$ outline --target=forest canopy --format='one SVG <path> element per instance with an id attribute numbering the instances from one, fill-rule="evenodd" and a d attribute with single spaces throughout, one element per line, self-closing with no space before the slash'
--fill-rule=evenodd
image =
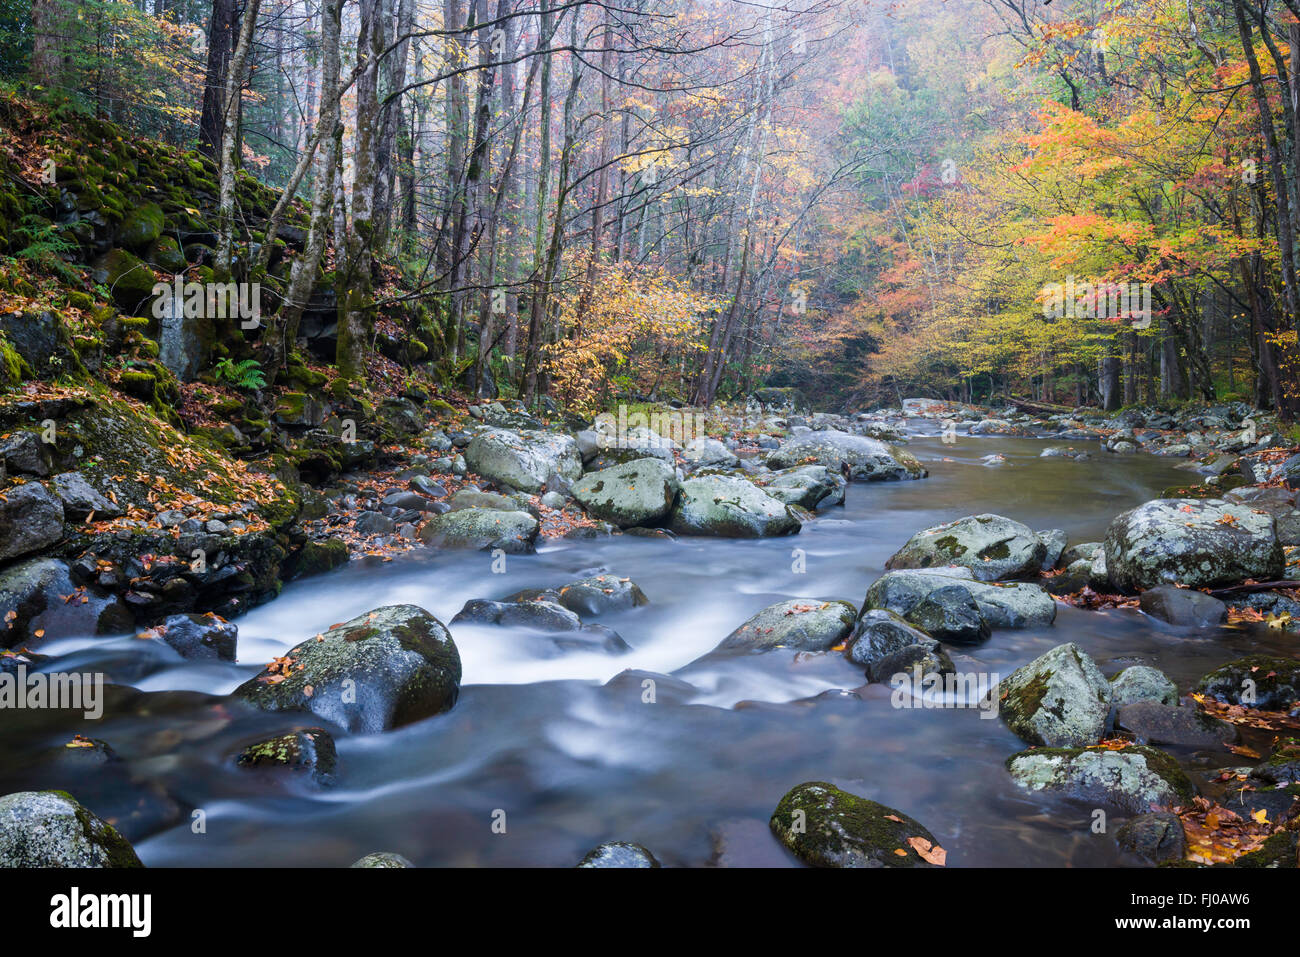
<path id="1" fill-rule="evenodd" d="M 1300 236 L 1300 27 L 1296 0 L 903 0 L 807 0 L 773 7 L 722 0 L 567 2 L 560 0 L 141 0 L 0 0 L 0 83 L 72 115 L 91 115 L 209 157 L 221 168 L 217 273 L 256 280 L 268 254 L 233 202 L 239 178 L 250 174 L 310 210 L 310 227 L 276 311 L 253 347 L 271 379 L 293 349 L 304 307 L 323 285 L 337 290 L 339 371 L 354 378 L 386 314 L 424 329 L 443 374 L 481 396 L 550 397 L 590 410 L 619 395 L 700 402 L 788 385 L 819 399 L 857 406 L 917 393 L 971 401 L 1010 396 L 1077 405 L 1241 398 L 1293 417 L 1297 404 L 1297 243 Z"/>

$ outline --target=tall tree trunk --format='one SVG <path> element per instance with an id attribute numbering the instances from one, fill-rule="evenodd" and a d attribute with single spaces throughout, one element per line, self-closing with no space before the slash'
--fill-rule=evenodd
<path id="1" fill-rule="evenodd" d="M 245 69 L 248 59 L 261 0 L 247 0 L 237 46 L 229 66 L 226 95 L 223 106 L 223 126 L 219 168 L 220 196 L 218 214 L 218 245 L 214 265 L 215 274 L 225 282 L 232 273 L 236 198 L 235 183 L 238 160 L 240 106 L 245 78 Z"/>
<path id="2" fill-rule="evenodd" d="M 227 81 L 235 34 L 236 8 L 235 0 L 214 0 L 207 38 L 207 62 L 205 74 L 204 93 L 199 126 L 199 151 L 216 159 L 220 147 L 224 126 L 224 115 Z"/>

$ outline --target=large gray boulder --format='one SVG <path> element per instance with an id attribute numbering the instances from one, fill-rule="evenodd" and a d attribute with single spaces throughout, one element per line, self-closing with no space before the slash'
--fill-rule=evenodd
<path id="1" fill-rule="evenodd" d="M 764 492 L 746 479 L 731 476 L 709 475 L 688 479 L 683 482 L 670 518 L 670 529 L 677 534 L 748 538 L 788 535 L 798 533 L 802 524 L 789 507 Z"/>
<path id="2" fill-rule="evenodd" d="M 806 864 L 819 867 L 855 868 L 866 867 L 935 867 L 937 841 L 932 834 L 915 820 L 889 807 L 840 789 L 826 782 L 808 782 L 794 788 L 782 797 L 769 822 L 770 827 L 777 839 Z M 933 859 L 922 857 L 921 850 Z"/>
<path id="3" fill-rule="evenodd" d="M 1106 566 L 1112 584 L 1126 593 L 1167 584 L 1182 584 L 1192 588 L 1215 587 L 1238 583 L 1249 578 L 1268 580 L 1280 578 L 1283 570 L 1283 549 L 1277 538 L 1273 516 L 1242 505 L 1215 499 L 1155 499 L 1115 517 L 1106 533 L 1104 547 Z"/>
<path id="4" fill-rule="evenodd" d="M 780 602 L 761 610 L 724 639 L 715 650 L 739 650 L 764 651 L 776 648 L 789 648 L 797 650 L 824 651 L 844 641 L 853 629 L 858 611 L 848 602 L 801 598 Z"/>
<path id="5" fill-rule="evenodd" d="M 0 628 L 0 647 L 16 647 L 38 639 L 49 640 L 63 637 L 126 631 L 133 625 L 133 616 L 121 599 L 114 595 L 102 595 L 89 586 L 79 593 L 68 566 L 63 560 L 52 558 L 30 558 L 0 570 L 0 618 L 4 623 Z"/>
<path id="6" fill-rule="evenodd" d="M 974 581 L 969 569 L 957 565 L 938 569 L 922 569 L 887 572 L 869 586 L 863 605 L 864 609 L 884 609 L 894 612 L 939 640 L 970 643 L 987 637 L 990 628 L 1046 627 L 1055 620 L 1056 602 L 1040 587 L 1031 583 L 988 583 Z M 978 622 L 972 619 L 970 613 L 972 605 L 977 613 Z"/>
<path id="7" fill-rule="evenodd" d="M 755 479 L 755 483 L 771 496 L 788 505 L 797 505 L 811 511 L 843 504 L 846 481 L 838 472 L 834 472 L 822 465 L 808 465 L 783 470 Z"/>
<path id="8" fill-rule="evenodd" d="M 1046 546 L 1034 531 L 1022 523 L 995 514 L 982 514 L 967 517 L 918 532 L 885 564 L 888 569 L 915 569 L 955 565 L 969 568 L 977 580 L 990 581 L 1036 577 L 1046 556 Z"/>
<path id="9" fill-rule="evenodd" d="M 478 433 L 471 440 L 464 452 L 467 469 L 498 484 L 531 494 L 541 492 L 554 475 L 570 483 L 582 475 L 582 462 L 575 440 L 570 436 L 536 430 L 514 430 L 491 428 Z"/>
<path id="10" fill-rule="evenodd" d="M 507 553 L 527 553 L 533 550 L 539 527 L 538 519 L 526 512 L 472 507 L 433 516 L 422 525 L 416 535 L 427 546 L 449 549 L 501 549 Z"/>
<path id="11" fill-rule="evenodd" d="M 235 690 L 234 695 L 266 711 L 307 711 L 353 732 L 372 733 L 407 724 L 449 710 L 458 698 L 461 676 L 461 660 L 451 636 L 440 621 L 423 609 L 409 604 L 382 607 L 337 626 L 294 647 L 286 655 Z"/>
<path id="12" fill-rule="evenodd" d="M 785 442 L 767 457 L 766 463 L 770 468 L 779 470 L 807 464 L 820 464 L 837 473 L 846 473 L 852 479 L 862 481 L 917 479 L 925 477 L 928 473 L 913 455 L 885 442 L 863 436 L 835 430 L 825 430 L 801 434 Z"/>
<path id="13" fill-rule="evenodd" d="M 13 792 L 0 798 L 0 868 L 122 868 L 143 866 L 133 848 L 116 830 L 62 791 Z"/>
<path id="14" fill-rule="evenodd" d="M 57 543 L 63 537 L 64 523 L 63 503 L 38 482 L 29 482 L 6 490 L 0 498 L 0 562 L 45 549 Z"/>
<path id="15" fill-rule="evenodd" d="M 657 458 L 639 458 L 626 463 L 587 474 L 571 485 L 571 494 L 593 517 L 615 524 L 623 528 L 653 524 L 661 521 L 671 509 L 679 487 L 673 468 Z"/>
<path id="16" fill-rule="evenodd" d="M 1228 612 L 1226 604 L 1210 595 L 1193 589 L 1183 589 L 1173 585 L 1159 585 L 1142 593 L 1139 604 L 1142 611 L 1153 617 L 1174 625 L 1201 628 L 1213 627 L 1226 622 Z"/>
<path id="17" fill-rule="evenodd" d="M 1052 747 L 1084 747 L 1098 743 L 1103 735 L 1110 709 L 1112 688 L 1091 658 L 1072 642 L 1057 646 L 1002 680 L 992 693 L 997 696 L 1000 714 L 1010 729 L 1030 744 Z"/>
<path id="18" fill-rule="evenodd" d="M 1007 766 L 1013 780 L 1020 786 L 1032 791 L 1056 794 L 1093 805 L 1112 807 L 1133 814 L 1147 813 L 1154 806 L 1168 807 L 1188 804 L 1195 796 L 1193 785 L 1174 760 L 1159 750 L 1144 746 L 1132 746 L 1119 750 L 1075 748 L 1047 748 L 1021 752 L 1008 759 Z"/>
<path id="19" fill-rule="evenodd" d="M 1112 704 L 1116 707 L 1142 701 L 1149 701 L 1167 705 L 1177 705 L 1179 696 L 1177 686 L 1162 672 L 1150 666 L 1134 665 L 1124 669 L 1110 680 L 1112 688 Z"/>

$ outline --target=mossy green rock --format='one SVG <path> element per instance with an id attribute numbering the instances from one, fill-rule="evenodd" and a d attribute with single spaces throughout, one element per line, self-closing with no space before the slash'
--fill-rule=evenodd
<path id="1" fill-rule="evenodd" d="M 709 475 L 684 480 L 671 514 L 669 526 L 676 534 L 744 538 L 780 536 L 799 533 L 802 524 L 789 506 L 772 497 L 749 481 L 738 477 Z"/>
<path id="2" fill-rule="evenodd" d="M 1087 803 L 1117 808 L 1133 814 L 1145 813 L 1156 807 L 1169 807 L 1188 804 L 1196 795 L 1191 781 L 1171 757 L 1155 748 L 1144 746 L 1130 746 L 1118 751 L 1101 748 L 1044 748 L 1021 752 L 1008 759 L 1007 768 L 1017 784 L 1032 791 L 1052 793 Z"/>
<path id="3" fill-rule="evenodd" d="M 92 267 L 92 276 L 96 283 L 106 286 L 117 303 L 129 311 L 133 311 L 151 297 L 157 280 L 153 271 L 146 263 L 125 249 L 111 249 Z"/>
<path id="4" fill-rule="evenodd" d="M 1198 691 L 1225 702 L 1244 705 L 1261 710 L 1285 710 L 1300 698 L 1300 660 L 1262 655 L 1252 655 L 1228 662 L 1203 677 L 1196 686 Z"/>
<path id="5" fill-rule="evenodd" d="M 318 783 L 327 782 L 335 772 L 337 765 L 337 755 L 333 737 L 326 730 L 319 728 L 306 728 L 257 742 L 247 747 L 238 755 L 236 762 L 238 766 L 250 769 L 273 769 L 282 768 L 309 773 Z"/>
<path id="6" fill-rule="evenodd" d="M 164 225 L 164 213 L 158 204 L 150 202 L 136 207 L 127 212 L 118 236 L 119 242 L 128 248 L 141 249 L 152 243 L 161 236 Z"/>
<path id="7" fill-rule="evenodd" d="M 922 569 L 956 565 L 969 568 L 976 580 L 993 581 L 1037 576 L 1046 553 L 1045 543 L 1027 525 L 1005 517 L 988 513 L 966 517 L 915 533 L 886 563 L 886 569 Z"/>
<path id="8" fill-rule="evenodd" d="M 169 236 L 161 236 L 150 246 L 149 260 L 169 273 L 178 274 L 183 272 L 187 265 L 187 261 L 176 239 Z"/>
<path id="9" fill-rule="evenodd" d="M 448 631 L 438 619 L 415 605 L 392 605 L 356 617 L 294 647 L 285 657 L 291 662 L 274 671 L 268 668 L 236 689 L 234 695 L 266 711 L 307 711 L 353 732 L 375 733 L 448 711 L 457 701 L 461 677 L 461 659 Z"/>
<path id="10" fill-rule="evenodd" d="M 1091 658 L 1072 642 L 1055 647 L 1001 681 L 994 692 L 998 697 L 999 711 L 1009 728 L 1028 743 L 1053 747 L 1081 747 L 1098 743 L 1104 732 L 1113 693 L 1112 688 Z"/>
<path id="11" fill-rule="evenodd" d="M 585 475 L 570 488 L 574 497 L 594 518 L 613 523 L 623 528 L 654 524 L 663 519 L 672 507 L 678 488 L 678 483 L 672 467 L 663 461 L 653 458 L 642 458 Z"/>
<path id="12" fill-rule="evenodd" d="M 916 821 L 896 810 L 822 782 L 808 782 L 795 787 L 782 798 L 768 824 L 777 839 L 805 863 L 820 867 L 930 867 L 934 865 L 924 859 L 910 841 L 919 837 L 933 846 L 937 843 L 932 834 Z"/>
<path id="13" fill-rule="evenodd" d="M 67 793 L 60 791 L 15 792 L 0 798 L 0 867 L 105 868 L 142 867 L 141 863 L 130 844 L 110 825 L 86 809 Z"/>

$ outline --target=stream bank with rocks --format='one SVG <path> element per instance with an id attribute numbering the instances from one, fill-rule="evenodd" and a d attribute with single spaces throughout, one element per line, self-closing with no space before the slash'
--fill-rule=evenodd
<path id="1" fill-rule="evenodd" d="M 743 557 L 808 551 L 870 514 L 849 509 L 864 494 L 887 510 L 903 488 L 923 489 L 962 469 L 1008 475 L 1032 462 L 1013 450 L 970 459 L 981 443 L 1029 439 L 979 424 L 1001 421 L 1032 434 L 1042 453 L 1093 428 L 1089 456 L 1122 461 L 1144 453 L 1118 448 L 1114 430 L 1086 419 L 976 418 L 950 442 L 954 409 L 833 416 L 760 405 L 710 410 L 708 434 L 689 443 L 602 434 L 593 422 L 535 418 L 517 407 L 493 403 L 407 425 L 406 437 L 348 469 L 323 469 L 319 486 L 292 480 L 264 504 L 239 485 L 254 509 L 183 515 L 173 526 L 147 513 L 162 485 L 142 482 L 114 522 L 140 522 L 129 538 L 90 510 L 78 521 L 62 498 L 62 557 L 14 555 L 6 574 L 33 561 L 53 562 L 47 583 L 79 567 L 105 574 L 105 554 L 149 572 L 170 541 L 173 558 L 201 534 L 275 543 L 279 568 L 328 549 L 314 595 L 350 574 L 400 577 L 460 551 L 483 570 L 443 590 L 437 613 L 415 602 L 374 604 L 317 632 L 285 637 L 282 653 L 214 699 L 257 724 L 259 711 L 280 725 L 261 737 L 227 728 L 190 739 L 211 760 L 227 753 L 230 771 L 297 794 L 348 786 L 353 739 L 418 734 L 450 745 L 468 692 L 475 715 L 475 671 L 505 648 L 548 669 L 606 660 L 615 677 L 595 690 L 604 707 L 654 688 L 656 701 L 685 703 L 738 681 L 771 703 L 732 700 L 722 711 L 780 726 L 795 700 L 844 721 L 847 708 L 887 703 L 904 687 L 915 701 L 972 672 L 1001 678 L 982 701 L 963 696 L 931 710 L 939 720 L 994 711 L 1000 721 L 960 725 L 995 748 L 999 725 L 1021 748 L 1001 746 L 1007 801 L 1018 792 L 1068 807 L 1102 807 L 1127 822 L 1114 847 L 1134 859 L 1210 863 L 1194 839 L 1209 807 L 1233 799 L 1250 811 L 1237 835 L 1238 863 L 1295 864 L 1293 737 L 1300 687 L 1290 614 L 1296 600 L 1287 575 L 1295 508 L 1293 448 L 1244 442 L 1231 410 L 1184 416 L 1199 442 L 1176 429 L 1132 428 L 1139 448 L 1204 447 L 1186 458 L 1188 483 L 1114 513 L 1093 541 L 987 510 L 896 533 L 873 576 L 848 595 L 816 571 L 775 588 L 787 596 L 739 616 L 675 668 L 620 667 L 647 647 L 640 623 L 674 598 L 626 571 L 638 551 L 695 550 L 713 538 L 738 564 L 732 585 L 774 572 Z M 152 575 L 84 579 L 76 617 L 59 617 L 58 591 L 9 606 L 25 635 L 3 659 L 5 671 L 64 667 L 43 645 L 85 661 L 96 652 L 91 634 L 139 627 L 161 657 L 136 675 L 135 683 L 199 668 L 249 667 L 235 614 L 265 603 L 279 587 L 204 590 L 181 569 L 159 587 Z M 793 860 L 828 866 L 934 866 L 980 855 L 895 789 L 886 802 L 855 792 L 853 781 L 813 775 L 771 805 L 768 839 L 733 821 L 700 838 L 717 863 L 783 859 L 755 849 L 775 840 Z M 1265 653 L 1223 657 L 1192 680 L 1145 664 L 1101 665 L 1076 641 L 1051 639 L 1059 629 L 1118 612 L 1140 615 L 1148 632 L 1183 642 L 1221 632 L 1228 620 L 1269 636 Z M 108 815 L 100 823 L 166 846 L 190 800 L 152 782 L 151 814 Z M 571 857 L 590 866 L 686 862 L 636 834 L 613 834 Z M 0 829 L 15 848 L 52 801 L 26 789 L 10 796 L 19 808 Z M 513 569 L 561 561 L 573 570 L 512 590 L 488 568 L 502 559 Z M 804 697 L 743 673 L 767 675 L 810 667 L 834 688 Z M 119 507 L 127 492 L 108 467 L 86 478 L 93 492 Z M 112 741 L 87 737 L 74 751 L 122 773 Z M 419 848 L 394 845 L 378 867 L 428 858 Z M 34 474 L 17 486 L 58 490 L 59 462 L 51 456 L 50 480 Z M 1000 644 L 1017 632 L 1046 647 L 1033 655 Z M 973 667 L 988 647 L 1013 668 Z M 796 835 L 788 822 L 796 808 L 813 827 Z M 1071 457 L 1052 474 L 1091 467 L 1089 459 Z M 135 773 L 103 808 L 143 785 Z M 115 706 L 131 714 L 133 691 L 122 686 Z M 584 551 L 619 559 L 582 568 Z M 1241 757 L 1206 766 L 1199 753 Z M 51 862 L 80 851 L 51 845 Z M 233 551 L 218 569 L 251 562 Z M 91 798 L 78 817 L 99 820 Z M 150 552 L 108 551 L 138 542 Z M 1209 467 L 1226 454 L 1233 468 Z M 296 500 L 289 517 L 273 509 Z"/>

